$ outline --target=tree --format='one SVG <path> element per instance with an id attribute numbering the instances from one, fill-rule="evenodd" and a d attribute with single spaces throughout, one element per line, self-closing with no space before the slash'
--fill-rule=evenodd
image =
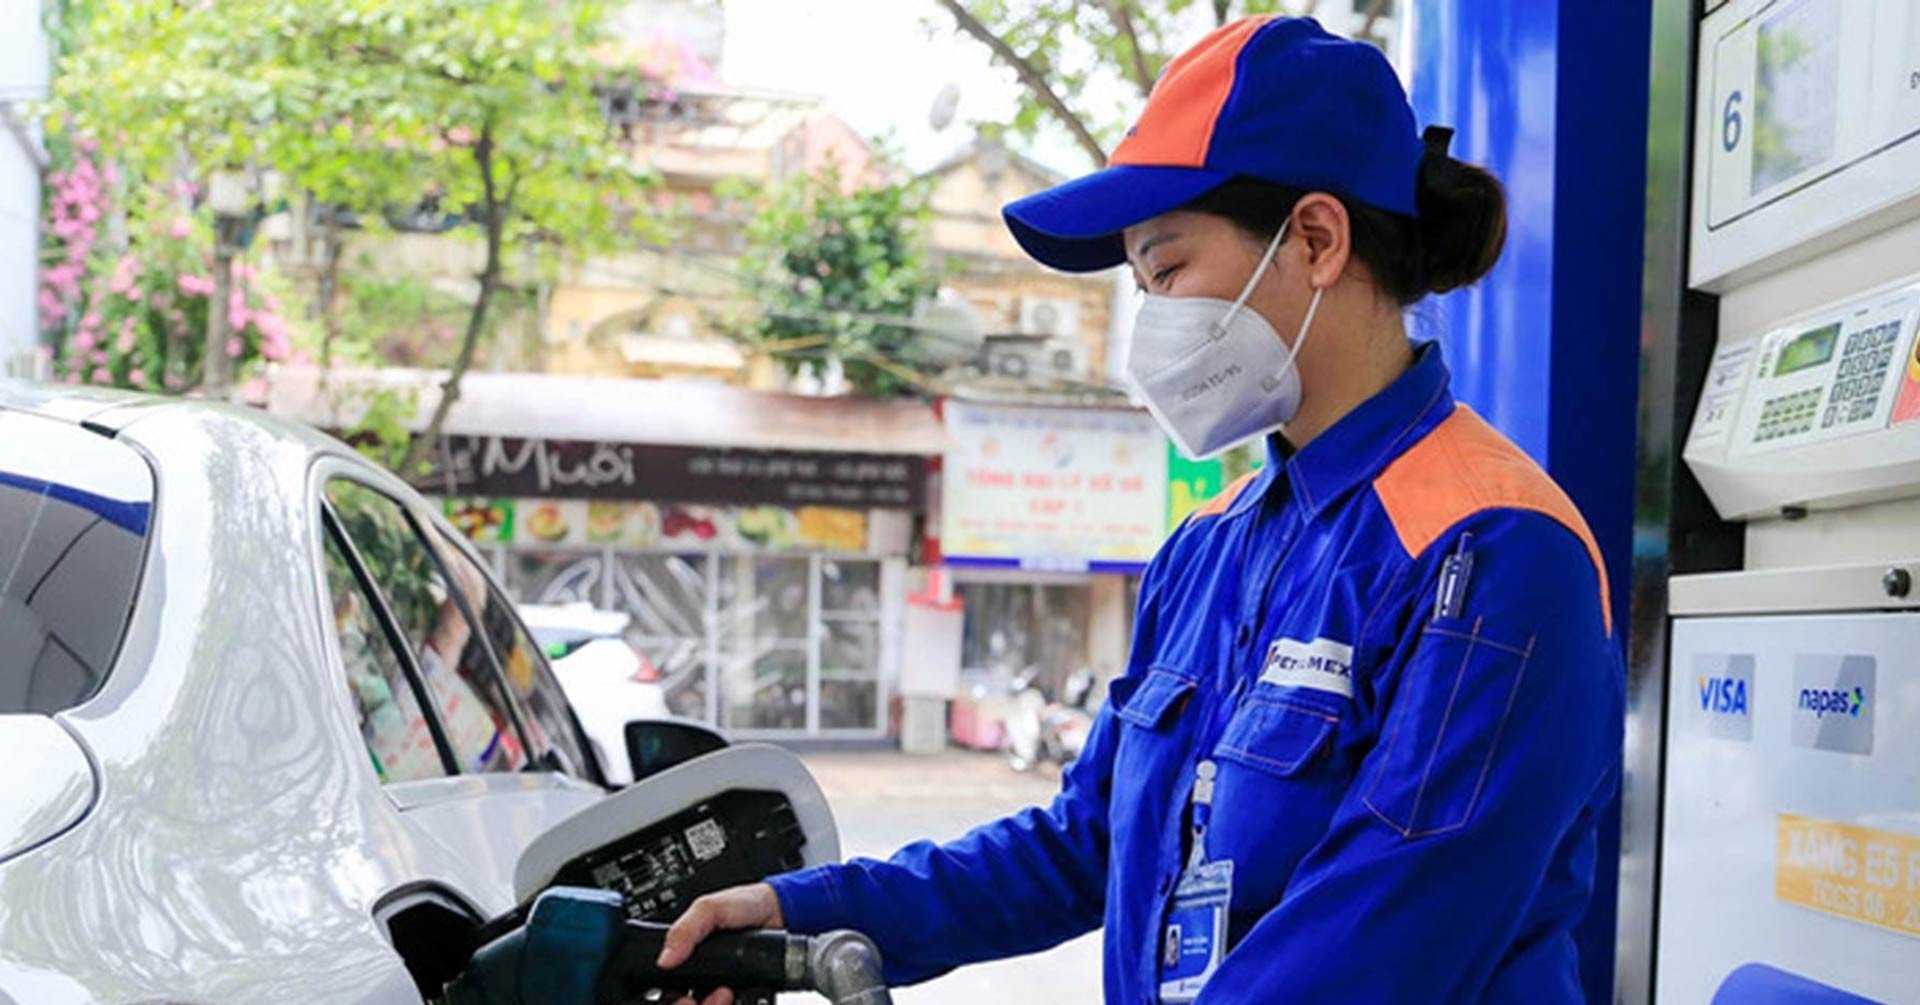
<path id="1" fill-rule="evenodd" d="M 594 0 L 119 0 L 90 9 L 79 48 L 64 62 L 56 97 L 86 134 L 108 139 L 115 156 L 148 183 L 241 167 L 275 175 L 323 205 L 350 209 L 363 219 L 431 201 L 444 209 L 448 222 L 483 246 L 471 305 L 435 410 L 400 466 L 417 469 L 432 450 L 482 342 L 511 251 L 530 244 L 572 255 L 605 250 L 645 226 L 635 212 L 649 178 L 610 134 L 596 89 L 608 70 L 593 61 L 606 11 Z"/>
<path id="2" fill-rule="evenodd" d="M 258 20 L 260 5 L 69 0 L 57 23 L 60 55 L 51 123 L 82 145 L 104 140 L 109 167 L 124 167 L 129 191 L 171 193 L 171 208 L 154 199 L 130 199 L 125 210 L 191 219 L 205 216 L 210 177 L 224 168 L 248 167 L 301 190 L 330 193 L 346 185 L 360 194 L 355 206 L 413 199 L 425 183 L 386 151 L 363 157 L 317 119 L 317 95 L 282 70 L 266 73 L 278 42 Z M 182 344 L 191 333 L 172 332 L 172 359 L 192 366 L 170 370 L 170 389 L 198 386 L 222 394 L 209 353 Z M 214 226 L 173 238 L 217 246 L 247 222 L 214 220 Z M 226 276 L 207 268 L 217 290 L 248 265 L 238 262 Z M 166 258 L 177 249 L 149 248 L 150 253 Z M 194 322 L 206 329 L 204 312 Z"/>
<path id="3" fill-rule="evenodd" d="M 919 349 L 919 331 L 910 320 L 917 306 L 935 294 L 939 277 L 928 263 L 917 225 L 924 214 L 925 192 L 920 184 L 852 185 L 832 165 L 773 187 L 746 228 L 748 251 L 744 272 L 758 286 L 762 314 L 747 327 L 746 337 L 793 369 L 838 360 L 856 393 L 886 397 L 917 391 L 937 365 Z"/>
<path id="4" fill-rule="evenodd" d="M 1064 128 L 1093 163 L 1104 167 L 1110 149 L 1152 88 L 1165 64 L 1201 32 L 1242 16 L 1271 13 L 1313 15 L 1321 0 L 1170 0 L 1101 0 L 1089 3 L 1059 3 L 1048 0 L 939 0 L 957 30 L 989 48 L 996 62 L 1014 74 L 1025 92 L 1012 126 L 1030 137 L 1044 119 Z M 1368 0 L 1360 37 L 1373 40 L 1377 21 L 1389 11 L 1389 0 Z M 1126 95 L 1124 100 L 1106 107 L 1097 103 L 1099 95 Z"/>
<path id="5" fill-rule="evenodd" d="M 114 203 L 117 174 L 90 142 L 71 142 L 56 134 L 50 143 L 38 308 L 44 335 L 51 336 L 56 371 L 68 381 L 152 391 L 178 391 L 190 386 L 205 367 L 206 342 L 198 337 L 218 296 L 210 247 L 211 220 L 159 192 L 139 193 L 121 205 Z M 285 361 L 298 357 L 273 282 L 244 263 L 234 263 L 224 304 L 231 322 L 225 342 L 217 350 L 236 364 Z M 119 241 L 103 242 L 101 231 L 111 219 L 124 223 Z"/>

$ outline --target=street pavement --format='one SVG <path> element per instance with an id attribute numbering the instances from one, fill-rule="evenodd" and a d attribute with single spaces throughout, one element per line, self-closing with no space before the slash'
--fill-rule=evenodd
<path id="1" fill-rule="evenodd" d="M 973 827 L 1029 805 L 1047 803 L 1059 789 L 1058 772 L 1042 770 L 1031 774 L 1015 773 L 999 755 L 957 752 L 920 756 L 878 751 L 802 754 L 834 808 L 844 857 L 885 857 L 903 845 L 922 838 L 945 840 L 960 836 Z M 896 1005 L 974 1005 L 980 1003 L 1075 1005 L 1100 1001 L 1100 944 L 1097 932 L 1044 953 L 965 968 L 926 983 L 893 992 Z"/>

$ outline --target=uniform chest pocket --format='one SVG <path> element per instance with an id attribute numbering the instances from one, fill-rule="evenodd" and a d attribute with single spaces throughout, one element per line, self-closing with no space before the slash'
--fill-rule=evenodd
<path id="1" fill-rule="evenodd" d="M 1157 833 L 1158 823 L 1169 809 L 1168 803 L 1185 759 L 1183 752 L 1192 717 L 1183 715 L 1196 688 L 1195 680 L 1167 670 L 1155 669 L 1123 686 L 1117 684 L 1110 694 L 1120 727 L 1111 785 L 1111 809 L 1116 835 L 1129 832 L 1138 824 L 1141 833 Z"/>
<path id="2" fill-rule="evenodd" d="M 1338 715 L 1295 699 L 1265 697 L 1257 693 L 1241 702 L 1211 753 L 1218 766 L 1211 821 L 1206 838 L 1208 857 L 1235 861 L 1235 908 L 1259 914 L 1280 900 L 1301 858 L 1319 841 L 1351 780 L 1336 759 L 1340 724 Z"/>
<path id="3" fill-rule="evenodd" d="M 1194 680 L 1165 669 L 1155 668 L 1142 679 L 1117 681 L 1111 693 L 1112 699 L 1118 702 L 1117 714 L 1124 722 L 1150 731 L 1166 731 L 1179 716 L 1196 685 Z"/>
<path id="4" fill-rule="evenodd" d="M 1532 652 L 1531 637 L 1514 642 L 1492 635 L 1479 622 L 1469 626 L 1431 625 L 1423 632 L 1418 651 L 1405 672 L 1373 759 L 1377 766 L 1364 788 L 1364 802 L 1377 816 L 1408 839 L 1460 830 L 1470 823 L 1501 751 L 1501 741 Z"/>
<path id="5" fill-rule="evenodd" d="M 1324 756 L 1333 743 L 1339 720 L 1334 714 L 1301 703 L 1257 697 L 1247 698 L 1234 714 L 1214 751 L 1215 757 L 1280 777 L 1290 777 L 1300 774 Z"/>

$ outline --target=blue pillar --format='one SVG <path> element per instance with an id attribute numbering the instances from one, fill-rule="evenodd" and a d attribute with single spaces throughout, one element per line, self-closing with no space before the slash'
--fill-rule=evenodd
<path id="1" fill-rule="evenodd" d="M 1447 348 L 1459 396 L 1533 455 L 1569 493 L 1590 522 L 1607 561 L 1616 624 L 1625 631 L 1631 570 L 1645 173 L 1650 2 L 1595 3 L 1590 0 L 1416 0 L 1413 102 L 1421 123 L 1456 127 L 1455 155 L 1491 168 L 1508 186 L 1509 238 L 1503 261 L 1482 284 L 1419 308 L 1417 330 L 1440 339 Z M 1617 809 L 1602 826 L 1599 879 L 1592 907 L 1578 932 L 1587 1000 L 1597 1005 L 1612 1001 L 1619 829 Z"/>

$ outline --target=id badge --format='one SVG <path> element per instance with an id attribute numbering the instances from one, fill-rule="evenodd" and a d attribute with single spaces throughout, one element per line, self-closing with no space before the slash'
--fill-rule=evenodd
<path id="1" fill-rule="evenodd" d="M 1226 952 L 1232 883 L 1233 863 L 1230 859 L 1204 863 L 1186 870 L 1176 888 L 1173 905 L 1163 931 L 1160 999 L 1166 1005 L 1181 1005 L 1193 1002 L 1208 979 L 1214 974 Z"/>

